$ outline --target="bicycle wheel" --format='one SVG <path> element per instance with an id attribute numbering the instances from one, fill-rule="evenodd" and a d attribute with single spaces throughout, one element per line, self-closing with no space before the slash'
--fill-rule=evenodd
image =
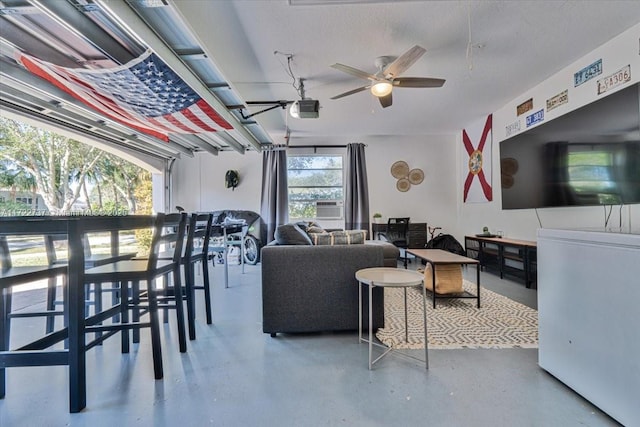
<path id="1" fill-rule="evenodd" d="M 245 248 L 244 253 L 244 260 L 246 264 L 253 265 L 257 264 L 259 257 L 259 245 L 258 241 L 255 237 L 251 235 L 247 235 L 245 238 L 244 245 Z"/>

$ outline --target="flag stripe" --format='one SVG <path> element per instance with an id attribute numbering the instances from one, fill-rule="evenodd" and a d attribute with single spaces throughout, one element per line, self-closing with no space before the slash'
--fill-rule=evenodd
<path id="1" fill-rule="evenodd" d="M 465 150 L 467 151 L 468 155 L 470 155 L 474 152 L 474 148 L 466 131 L 467 130 L 463 130 L 463 142 Z"/>
<path id="2" fill-rule="evenodd" d="M 70 86 L 71 81 L 58 74 L 55 69 L 43 68 L 40 61 L 34 58 L 27 57 L 26 55 L 21 55 L 19 61 L 24 65 L 27 70 L 49 82 L 78 100 L 101 113 L 107 117 L 115 121 L 147 134 L 151 135 L 164 141 L 168 141 L 168 136 L 153 129 L 133 123 L 123 118 L 119 115 L 115 115 L 111 110 L 102 108 L 100 104 L 95 104 L 88 99 L 75 92 Z"/>
<path id="3" fill-rule="evenodd" d="M 184 116 L 190 121 L 194 123 L 203 129 L 207 130 L 214 133 L 217 129 L 211 127 L 200 118 L 197 113 L 200 111 L 196 106 L 188 109 L 184 111 Z M 193 108 L 197 110 L 197 112 L 193 112 Z"/>
<path id="4" fill-rule="evenodd" d="M 492 127 L 492 115 L 489 115 L 486 120 L 482 135 L 480 139 L 480 142 L 477 149 L 483 152 L 484 150 L 484 146 L 487 140 L 487 136 L 490 131 L 491 131 Z"/>
<path id="5" fill-rule="evenodd" d="M 478 178 L 480 182 L 483 192 L 488 201 L 492 201 L 492 189 L 490 185 L 487 181 L 483 170 L 479 170 L 481 171 L 478 174 Z"/>
<path id="6" fill-rule="evenodd" d="M 109 118 L 140 131 L 168 142 L 168 133 L 180 133 L 191 134 L 224 130 L 234 130 L 233 126 L 222 117 L 153 52 L 148 51 L 139 57 L 125 64 L 115 67 L 97 70 L 73 69 L 58 66 L 18 52 L 17 59 L 27 70 L 49 82 Z"/>
<path id="7" fill-rule="evenodd" d="M 203 100 L 201 100 L 195 103 L 205 115 L 207 117 L 213 120 L 217 125 L 223 129 L 228 130 L 233 129 L 233 126 L 229 123 L 223 118 L 208 104 Z"/>
<path id="8" fill-rule="evenodd" d="M 468 195 L 473 179 L 474 175 L 470 173 L 469 173 L 466 178 L 464 185 L 464 190 L 463 201 L 465 201 L 466 202 Z"/>

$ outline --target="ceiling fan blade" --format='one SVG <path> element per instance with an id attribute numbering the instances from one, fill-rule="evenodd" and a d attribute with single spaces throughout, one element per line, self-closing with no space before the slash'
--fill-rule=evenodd
<path id="1" fill-rule="evenodd" d="M 330 98 L 331 99 L 339 99 L 356 93 L 360 92 L 369 88 L 371 86 L 363 86 L 340 94 Z"/>
<path id="2" fill-rule="evenodd" d="M 442 79 L 434 78 L 408 77 L 400 77 L 393 80 L 393 86 L 412 88 L 419 88 L 442 87 L 446 80 Z"/>
<path id="3" fill-rule="evenodd" d="M 376 80 L 375 76 L 366 72 L 346 65 L 337 63 L 330 66 L 331 67 L 349 74 L 359 78 L 371 80 Z"/>
<path id="4" fill-rule="evenodd" d="M 385 78 L 394 78 L 398 76 L 408 69 L 412 65 L 427 51 L 425 49 L 417 45 L 415 45 L 410 49 L 399 57 L 385 68 L 384 73 Z"/>
<path id="5" fill-rule="evenodd" d="M 383 97 L 379 97 L 380 104 L 381 104 L 383 108 L 384 108 L 388 107 L 392 105 L 392 93 L 389 93 L 389 94 Z"/>

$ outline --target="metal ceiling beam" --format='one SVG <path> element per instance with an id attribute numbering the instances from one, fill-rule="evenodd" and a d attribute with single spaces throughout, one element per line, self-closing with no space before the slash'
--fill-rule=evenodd
<path id="1" fill-rule="evenodd" d="M 49 1 L 45 4 L 37 0 L 28 0 L 35 6 L 48 16 L 56 20 L 69 29 L 86 42 L 101 52 L 107 57 L 120 64 L 127 63 L 137 56 L 126 49 L 130 46 L 123 46 L 115 40 L 105 31 L 86 16 L 84 12 L 76 8 L 69 1 Z"/>
<path id="2" fill-rule="evenodd" d="M 52 39 L 51 35 L 42 28 L 37 27 L 32 29 L 33 25 L 27 25 L 22 18 L 18 20 L 14 15 L 0 16 L 0 23 L 2 26 L 2 34 L 7 36 L 11 35 L 11 41 L 18 41 L 22 49 L 39 58 L 46 58 L 50 61 L 64 67 L 77 67 L 78 62 L 75 58 L 79 56 L 77 52 L 66 45 L 58 42 Z M 7 54 L 3 50 L 16 50 L 14 44 L 5 39 L 3 35 L 2 40 L 3 54 Z"/>
<path id="3" fill-rule="evenodd" d="M 50 115 L 43 115 L 36 112 L 10 103 L 5 99 L 0 99 L 0 107 L 2 107 L 2 114 L 8 117 L 19 121 L 24 120 L 42 125 L 51 127 L 72 138 L 76 138 L 80 139 L 79 136 L 103 145 L 126 155 L 126 160 L 137 159 L 136 163 L 143 162 L 148 166 L 154 167 L 157 171 L 161 171 L 166 158 L 150 153 L 146 153 L 123 146 L 120 142 L 78 126 L 56 119 Z"/>
<path id="4" fill-rule="evenodd" d="M 209 142 L 204 141 L 200 134 L 182 134 L 178 136 L 184 140 L 193 145 L 213 155 L 218 155 L 219 150 L 215 147 L 208 143 Z M 174 138 L 173 134 L 170 138 Z"/>
<path id="5" fill-rule="evenodd" d="M 2 108 L 2 113 L 7 110 L 21 113 L 33 119 L 36 119 L 41 122 L 47 122 L 53 126 L 64 128 L 61 123 L 73 128 L 78 134 L 81 129 L 83 134 L 87 135 L 93 138 L 97 135 L 115 145 L 122 147 L 123 150 L 129 150 L 138 152 L 145 155 L 149 155 L 160 158 L 170 158 L 179 157 L 183 153 L 193 157 L 193 153 L 185 149 L 184 151 L 171 151 L 158 148 L 151 145 L 145 146 L 148 142 L 132 138 L 132 135 L 124 134 L 110 129 L 105 125 L 99 123 L 87 121 L 83 116 L 75 116 L 61 109 L 57 109 L 52 105 L 46 105 L 36 104 L 37 100 L 33 99 L 28 100 L 24 99 L 24 94 L 19 98 L 11 98 L 8 94 L 6 87 L 2 88 L 4 96 L 0 101 L 0 105 Z M 31 106 L 36 105 L 42 110 L 40 111 L 36 110 Z M 43 100 L 41 104 L 46 104 Z"/>
<path id="6" fill-rule="evenodd" d="M 191 88 L 217 111 L 219 115 L 234 126 L 234 130 L 245 140 L 260 152 L 261 144 L 242 124 L 234 115 L 229 112 L 224 104 L 214 96 L 201 80 L 177 57 L 175 53 L 146 23 L 124 0 L 118 1 L 109 1 L 108 6 L 117 16 L 131 27 L 138 37 L 145 41 L 149 47 L 183 79 Z M 241 143 L 231 144 L 239 153 L 244 153 L 245 148 Z M 173 2 L 169 2 L 171 8 L 175 8 Z"/>

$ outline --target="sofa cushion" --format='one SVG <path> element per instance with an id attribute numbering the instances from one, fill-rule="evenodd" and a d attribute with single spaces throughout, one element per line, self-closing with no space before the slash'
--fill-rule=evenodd
<path id="1" fill-rule="evenodd" d="M 345 230 L 343 231 L 336 231 L 321 233 L 309 233 L 310 236 L 314 245 L 339 245 L 362 244 L 364 243 L 366 236 L 366 230 Z"/>
<path id="2" fill-rule="evenodd" d="M 275 241 L 277 242 L 277 245 L 311 245 L 313 244 L 308 234 L 304 231 L 296 224 L 284 224 L 279 226 L 278 226 L 274 234 Z"/>

